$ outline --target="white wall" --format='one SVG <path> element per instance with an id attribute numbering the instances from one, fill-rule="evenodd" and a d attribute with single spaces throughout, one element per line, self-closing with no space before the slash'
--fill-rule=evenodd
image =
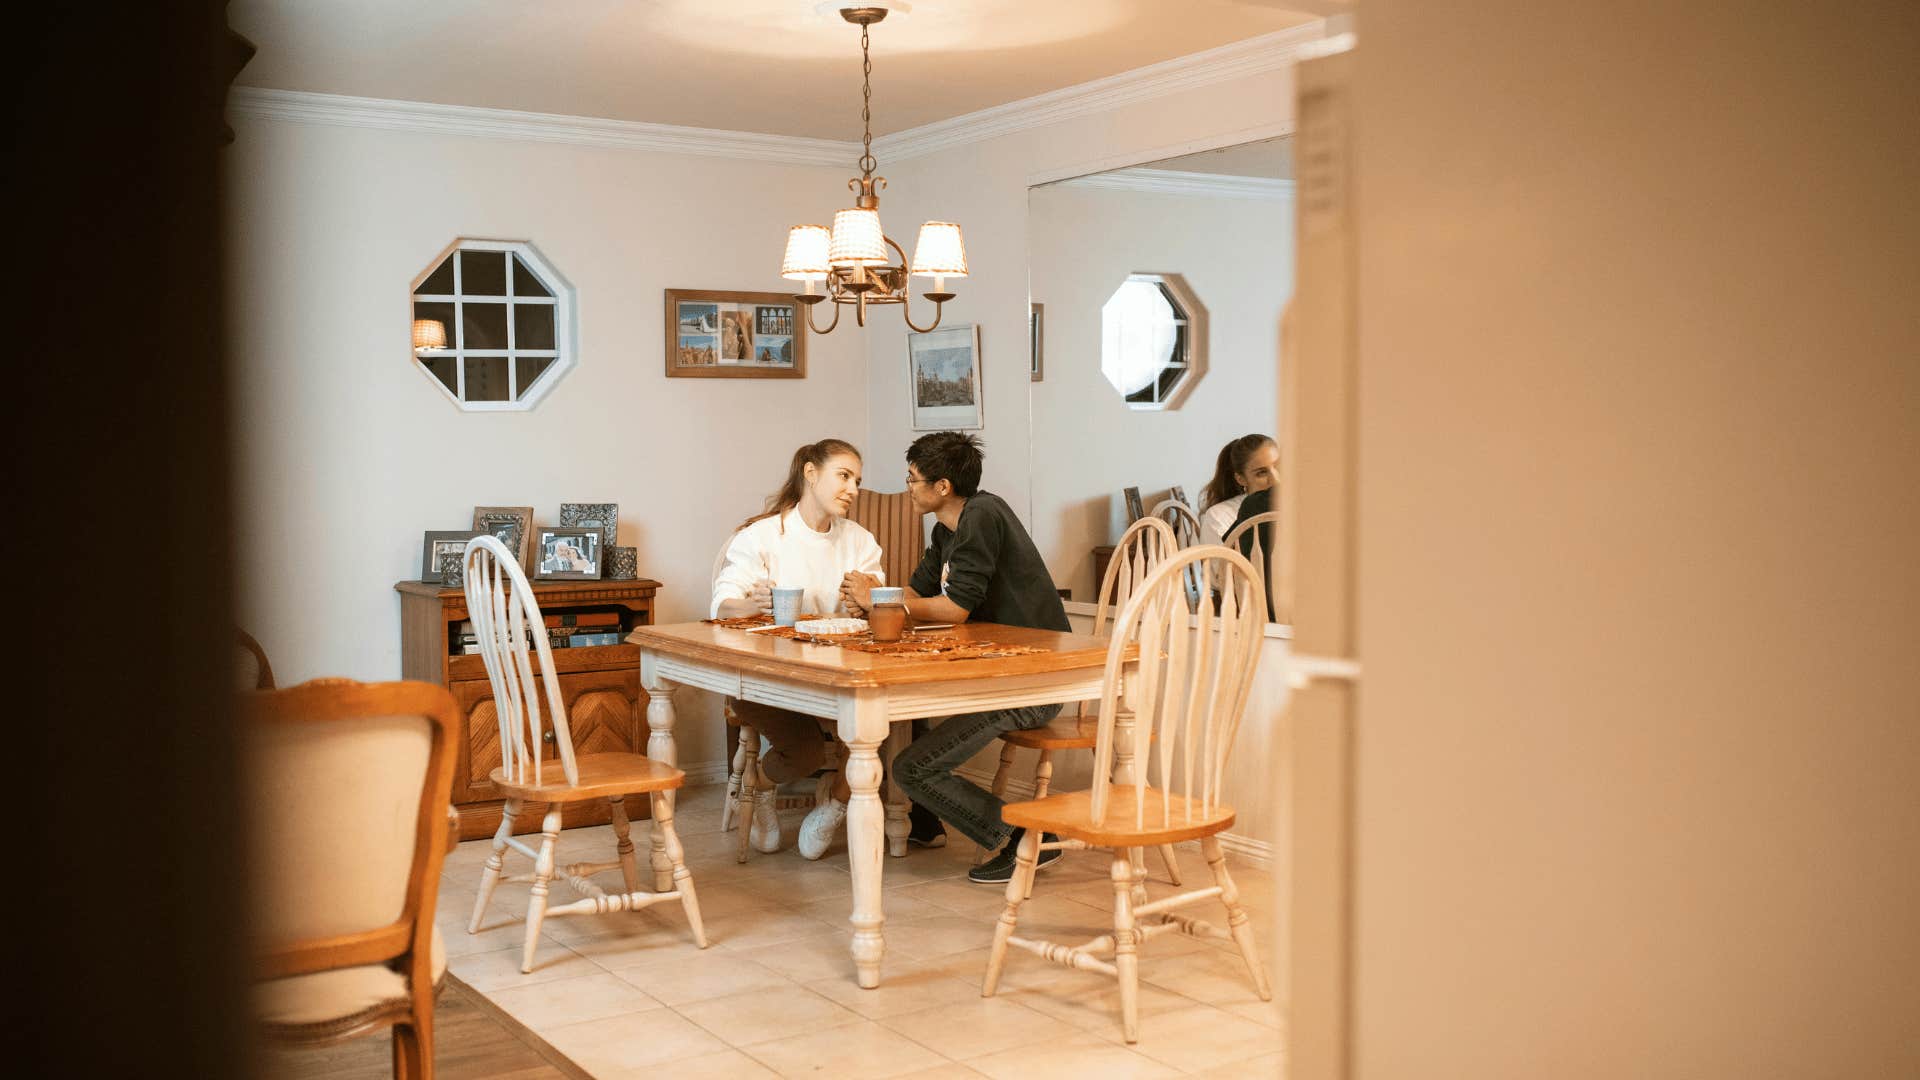
<path id="1" fill-rule="evenodd" d="M 1912 1077 L 1920 1074 L 1920 545 L 1920 123 L 1920 8 L 1909 2 L 1823 6 L 1781 2 L 1573 5 L 1368 0 L 1363 6 L 1354 127 L 1359 234 L 1359 638 L 1365 668 L 1354 740 L 1353 1077 Z"/>
<path id="2" fill-rule="evenodd" d="M 666 380 L 662 368 L 664 288 L 785 291 L 776 271 L 787 225 L 814 218 L 844 194 L 839 170 L 541 143 L 238 119 L 229 150 L 232 256 L 242 624 L 261 639 L 283 683 L 327 674 L 384 680 L 400 676 L 398 580 L 418 577 L 422 531 L 467 528 L 474 505 L 533 505 L 538 521 L 555 522 L 561 501 L 617 501 L 621 543 L 639 547 L 640 574 L 663 581 L 657 616 L 664 621 L 703 617 L 710 562 L 726 532 L 780 483 L 792 448 L 827 434 L 867 442 L 866 349 L 857 332 L 812 338 L 806 380 Z M 461 413 L 408 361 L 408 283 L 448 242 L 459 236 L 532 240 L 579 291 L 579 365 L 530 413 Z M 716 707 L 707 694 L 681 693 L 680 760 L 687 765 L 721 761 Z"/>
<path id="3" fill-rule="evenodd" d="M 1221 444 L 1250 432 L 1272 433 L 1276 427 L 1278 318 L 1292 284 L 1292 200 L 1223 198 L 1096 189 L 1057 184 L 1033 189 L 1028 210 L 1033 298 L 1045 305 L 1046 341 L 1044 380 L 1032 385 L 1031 532 L 1057 583 L 1072 589 L 1075 600 L 1094 600 L 1093 546 L 1113 543 L 1128 524 L 1121 488 L 1137 485 L 1149 507 L 1173 484 L 1182 485 L 1196 509 Z M 1207 312 L 1207 367 L 1179 408 L 1160 411 L 1130 410 L 1101 372 L 1101 307 L 1131 272 L 1179 272 Z"/>
<path id="4" fill-rule="evenodd" d="M 1005 498 L 1024 517 L 1032 504 L 1028 465 L 1031 416 L 1027 359 L 1028 265 L 1028 187 L 1038 177 L 1054 179 L 1174 156 L 1186 151 L 1274 136 L 1291 119 L 1291 70 L 1280 69 L 1202 87 L 895 162 L 882 158 L 880 171 L 891 181 L 881 209 L 891 235 L 909 245 L 921 220 L 954 220 L 963 226 L 972 277 L 951 284 L 960 297 L 947 305 L 947 320 L 981 325 L 987 460 L 983 487 Z M 905 361 L 905 330 L 895 313 L 880 312 L 870 337 L 869 408 L 870 455 L 892 459 L 904 475 L 903 452 L 912 439 Z M 1217 452 L 1222 439 L 1207 447 L 1179 448 L 1180 454 Z M 916 317 L 924 324 L 932 309 L 928 304 Z"/>

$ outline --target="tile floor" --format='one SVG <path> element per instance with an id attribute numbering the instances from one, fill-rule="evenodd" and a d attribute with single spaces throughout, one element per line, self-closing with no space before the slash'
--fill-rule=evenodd
<path id="1" fill-rule="evenodd" d="M 683 791 L 677 818 L 711 944 L 705 952 L 694 947 L 677 903 L 638 912 L 547 920 L 533 973 L 518 971 L 528 885 L 501 885 L 478 935 L 465 933 L 488 841 L 462 843 L 447 857 L 438 915 L 453 975 L 594 1078 L 670 1074 L 706 1077 L 834 1076 L 838 1078 L 1280 1076 L 1281 1009 L 1259 1000 L 1231 944 L 1176 935 L 1160 936 L 1142 950 L 1141 1041 L 1129 1048 L 1119 1030 L 1117 989 L 1112 980 L 1013 950 L 997 997 L 983 1000 L 978 990 L 1003 890 L 965 881 L 976 851 L 962 839 L 886 862 L 887 957 L 880 989 L 858 989 L 847 950 L 851 887 L 844 837 L 820 862 L 806 862 L 791 849 L 801 812 L 784 814 L 786 849 L 736 863 L 732 835 L 719 833 L 720 787 Z M 1023 932 L 1082 941 L 1110 929 L 1111 888 L 1099 853 L 1071 853 L 1040 876 L 1033 899 L 1020 909 Z M 561 861 L 611 857 L 611 830 L 600 827 L 567 831 L 559 843 Z M 1273 908 L 1270 876 L 1229 858 L 1236 880 L 1262 929 Z M 1197 850 L 1181 850 L 1182 873 L 1189 884 L 1210 880 Z M 1157 860 L 1149 857 L 1149 892 L 1168 894 Z M 1221 911 L 1197 906 L 1190 913 L 1222 924 Z M 644 823 L 634 829 L 645 874 Z M 573 898 L 562 882 L 553 886 L 556 902 Z"/>

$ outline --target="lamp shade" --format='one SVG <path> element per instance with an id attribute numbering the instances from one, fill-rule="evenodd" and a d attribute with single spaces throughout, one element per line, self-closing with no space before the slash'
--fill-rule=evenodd
<path id="1" fill-rule="evenodd" d="M 836 267 L 861 266 L 884 266 L 890 264 L 878 211 L 873 209 L 851 208 L 836 211 L 829 248 L 829 263 Z"/>
<path id="2" fill-rule="evenodd" d="M 445 324 L 439 320 L 427 319 L 417 319 L 412 321 L 412 340 L 414 349 L 442 349 L 448 346 Z"/>
<path id="3" fill-rule="evenodd" d="M 922 276 L 967 277 L 967 261 L 960 227 L 954 223 L 931 221 L 922 225 L 917 240 L 911 268 L 911 274 Z"/>
<path id="4" fill-rule="evenodd" d="M 829 266 L 828 256 L 830 240 L 829 229 L 818 225 L 801 225 L 791 227 L 780 274 L 786 280 L 803 280 L 823 278 L 827 275 Z"/>

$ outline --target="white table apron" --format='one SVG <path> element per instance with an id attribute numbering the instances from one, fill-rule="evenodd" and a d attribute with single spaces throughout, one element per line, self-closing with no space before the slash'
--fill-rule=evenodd
<path id="1" fill-rule="evenodd" d="M 845 776 L 852 791 L 847 824 L 853 899 L 851 951 L 860 987 L 878 987 L 883 953 L 882 843 L 897 858 L 907 849 L 907 799 L 890 781 L 884 806 L 879 792 L 883 773 L 880 752 L 885 745 L 888 763 L 911 738 L 910 726 L 894 727 L 902 721 L 1099 698 L 1103 685 L 1103 668 L 1096 666 L 1067 671 L 1009 676 L 988 675 L 884 687 L 837 688 L 784 680 L 741 671 L 725 663 L 663 655 L 642 647 L 641 682 L 649 695 L 647 756 L 675 765 L 673 686 L 687 686 L 836 721 L 839 738 L 850 748 Z M 654 836 L 652 860 L 658 889 L 671 889 L 671 868 L 660 837 Z"/>

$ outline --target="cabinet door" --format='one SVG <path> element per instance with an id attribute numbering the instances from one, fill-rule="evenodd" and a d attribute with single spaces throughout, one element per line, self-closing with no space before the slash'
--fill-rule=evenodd
<path id="1" fill-rule="evenodd" d="M 559 676 L 560 689 L 576 754 L 611 752 L 645 753 L 644 702 L 636 669 L 564 673 Z M 465 718 L 466 736 L 462 757 L 464 766 L 455 779 L 454 801 L 461 804 L 503 798 L 487 777 L 502 763 L 498 717 L 489 680 L 456 681 L 451 688 Z M 557 760 L 552 725 L 542 722 L 546 730 L 540 752 L 542 759 Z M 536 691 L 544 705 L 544 682 L 536 678 Z"/>

